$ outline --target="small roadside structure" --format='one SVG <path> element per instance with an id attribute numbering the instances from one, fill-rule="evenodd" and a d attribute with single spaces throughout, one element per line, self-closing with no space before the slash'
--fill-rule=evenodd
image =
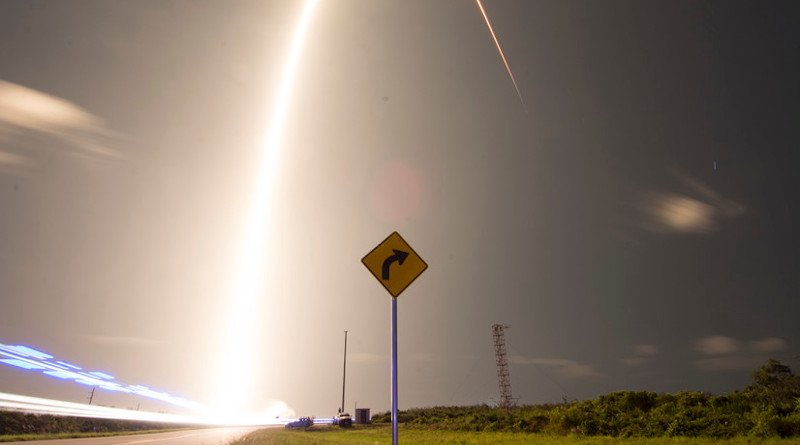
<path id="1" fill-rule="evenodd" d="M 360 424 L 366 424 L 370 422 L 370 408 L 356 408 L 355 413 L 355 423 Z"/>

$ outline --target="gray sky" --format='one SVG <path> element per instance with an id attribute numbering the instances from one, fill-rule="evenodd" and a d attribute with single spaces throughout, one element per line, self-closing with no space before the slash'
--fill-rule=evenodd
<path id="1" fill-rule="evenodd" d="M 272 183 L 257 324 L 260 328 L 244 365 L 256 371 L 253 410 L 280 399 L 301 415 L 332 416 L 340 402 L 343 330 L 349 330 L 347 406 L 389 410 L 390 297 L 359 261 L 394 229 L 400 232 L 430 267 L 399 299 L 400 408 L 498 401 L 491 324 L 506 323 L 512 390 L 522 403 L 551 402 L 629 389 L 728 392 L 747 384 L 750 372 L 771 356 L 797 368 L 800 267 L 796 171 L 800 109 L 799 6 L 794 2 L 672 2 L 484 1 L 485 7 L 526 104 L 523 108 L 476 4 L 470 1 L 320 1 L 313 13 L 295 73 Z M 241 253 L 274 100 L 303 4 L 291 1 L 11 1 L 0 2 L 0 343 L 28 345 L 89 369 L 210 404 Z M 0 367 L 0 391 L 82 401 L 89 388 L 6 366 Z M 151 401 L 100 393 L 97 402 L 156 409 Z"/>

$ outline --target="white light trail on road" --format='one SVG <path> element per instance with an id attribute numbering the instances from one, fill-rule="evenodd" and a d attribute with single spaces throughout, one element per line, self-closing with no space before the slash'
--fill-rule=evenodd
<path id="1" fill-rule="evenodd" d="M 238 276 L 233 293 L 227 325 L 221 346 L 222 356 L 216 384 L 216 406 L 227 412 L 241 411 L 248 404 L 254 382 L 253 376 L 254 356 L 265 354 L 256 341 L 255 323 L 263 287 L 263 271 L 269 269 L 264 263 L 265 240 L 268 229 L 268 214 L 275 174 L 281 149 L 281 138 L 295 70 L 308 25 L 317 0 L 307 0 L 305 5 L 289 51 L 278 93 L 274 106 L 259 168 L 252 209 L 247 223 L 238 270 Z"/>
<path id="2" fill-rule="evenodd" d="M 189 416 L 129 410 L 55 400 L 14 394 L 0 393 L 0 408 L 44 414 L 66 415 L 80 417 L 135 420 L 176 423 L 202 423 L 201 418 Z"/>
<path id="3" fill-rule="evenodd" d="M 146 421 L 151 422 L 185 424 L 230 426 L 239 425 L 243 426 L 256 425 L 273 425 L 286 423 L 288 419 L 280 419 L 275 417 L 283 413 L 281 411 L 258 413 L 242 416 L 219 417 L 212 413 L 193 415 L 182 415 L 123 409 L 78 403 L 14 394 L 0 393 L 0 409 L 13 410 L 31 413 L 93 418 Z"/>

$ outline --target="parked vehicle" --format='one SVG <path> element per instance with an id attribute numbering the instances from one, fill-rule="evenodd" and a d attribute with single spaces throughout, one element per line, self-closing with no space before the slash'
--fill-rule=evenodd
<path id="1" fill-rule="evenodd" d="M 294 428 L 309 427 L 314 424 L 313 418 L 307 417 L 302 417 L 297 420 L 290 422 L 285 425 L 285 428 Z"/>
<path id="2" fill-rule="evenodd" d="M 344 412 L 336 415 L 333 419 L 333 425 L 338 425 L 341 427 L 351 427 L 353 422 L 351 417 L 349 413 Z"/>

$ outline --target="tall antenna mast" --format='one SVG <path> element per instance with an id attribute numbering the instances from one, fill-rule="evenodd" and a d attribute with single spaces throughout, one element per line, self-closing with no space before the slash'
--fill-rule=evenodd
<path id="1" fill-rule="evenodd" d="M 504 328 L 511 328 L 507 325 L 495 324 L 492 326 L 497 366 L 497 371 L 501 400 L 500 406 L 508 413 L 514 404 L 514 400 L 512 397 L 508 362 L 506 352 L 504 332 Z"/>
<path id="2" fill-rule="evenodd" d="M 346 363 L 347 341 L 347 335 L 348 331 L 345 329 L 344 351 L 344 355 L 343 376 L 343 385 L 342 400 L 340 412 L 345 412 L 345 394 L 346 372 Z"/>

